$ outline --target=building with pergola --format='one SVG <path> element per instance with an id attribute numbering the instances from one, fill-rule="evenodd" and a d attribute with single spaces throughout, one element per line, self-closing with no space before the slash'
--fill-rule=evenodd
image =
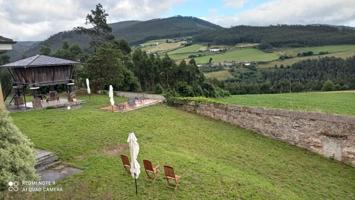
<path id="1" fill-rule="evenodd" d="M 22 106 L 26 108 L 30 107 L 37 108 L 52 106 L 65 106 L 69 102 L 73 102 L 75 95 L 72 91 L 72 88 L 74 84 L 73 75 L 75 65 L 80 63 L 75 61 L 58 58 L 42 55 L 38 55 L 27 58 L 3 65 L 2 68 L 7 68 L 9 71 L 13 79 L 13 85 L 14 95 L 10 103 L 13 102 L 18 108 Z M 66 100 L 60 99 L 58 93 L 55 91 L 50 91 L 47 98 L 46 95 L 38 93 L 40 87 L 49 86 L 54 86 L 56 85 L 63 85 L 67 86 L 68 92 L 68 99 Z M 31 103 L 27 104 L 25 92 L 28 89 L 32 90 L 33 99 Z"/>

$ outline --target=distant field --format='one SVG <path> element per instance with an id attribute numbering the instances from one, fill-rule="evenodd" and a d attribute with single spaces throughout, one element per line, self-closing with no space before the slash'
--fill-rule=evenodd
<path id="1" fill-rule="evenodd" d="M 227 70 L 221 70 L 223 71 L 219 71 L 213 72 L 205 73 L 205 76 L 208 78 L 215 78 L 222 81 L 228 79 L 228 78 L 232 78 L 234 76 Z"/>
<path id="2" fill-rule="evenodd" d="M 226 98 L 218 99 L 216 100 L 227 103 L 256 107 L 275 108 L 295 110 L 310 111 L 330 113 L 349 115 L 355 116 L 355 91 L 340 91 L 338 92 L 319 92 L 297 93 L 271 94 L 249 95 L 234 95 Z"/>
<path id="3" fill-rule="evenodd" d="M 173 51 L 168 52 L 168 55 L 172 58 L 176 60 L 181 60 L 189 57 L 189 55 L 198 53 L 200 51 L 205 51 L 207 47 L 199 44 L 195 44 L 190 46 L 180 48 Z"/>
<path id="4" fill-rule="evenodd" d="M 322 55 L 318 55 L 303 57 L 297 57 L 289 59 L 283 60 L 278 60 L 263 64 L 259 64 L 259 67 L 273 67 L 276 65 L 280 66 L 281 65 L 288 66 L 286 65 L 291 65 L 297 62 L 308 59 L 318 59 L 322 57 L 328 57 L 332 56 L 336 57 L 345 58 L 355 55 L 355 45 L 328 45 L 326 46 L 313 47 L 293 48 L 284 49 L 280 50 L 274 52 L 278 54 L 278 55 L 282 55 L 297 56 L 297 53 L 304 51 L 312 51 L 316 54 L 320 54 L 318 53 L 322 51 L 324 52 L 328 51 L 328 54 Z"/>
<path id="5" fill-rule="evenodd" d="M 183 46 L 183 42 L 173 42 L 167 43 L 166 40 L 152 40 L 154 41 L 150 41 L 143 44 L 143 48 L 142 46 L 141 49 L 148 52 L 149 53 L 158 53 L 170 51 L 177 49 Z"/>
<path id="6" fill-rule="evenodd" d="M 259 50 L 255 48 L 233 48 L 233 49 L 226 51 L 228 52 L 218 54 L 208 55 L 202 57 L 198 57 L 195 59 L 197 63 L 208 63 L 210 58 L 214 59 L 213 60 L 212 62 L 234 61 L 245 61 L 249 62 L 254 61 L 270 61 L 278 59 L 280 57 L 275 53 L 267 53 L 263 51 Z"/>

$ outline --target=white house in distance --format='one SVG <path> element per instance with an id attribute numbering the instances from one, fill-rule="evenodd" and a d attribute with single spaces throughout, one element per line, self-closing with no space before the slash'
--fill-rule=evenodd
<path id="1" fill-rule="evenodd" d="M 3 52 L 4 53 L 7 51 L 12 50 L 12 46 L 15 42 L 12 39 L 6 38 L 2 36 L 0 36 L 0 56 Z M 5 105 L 4 106 L 4 101 L 2 100 L 4 100 L 2 91 L 1 82 L 0 83 L 0 107 L 4 107 Z"/>
<path id="2" fill-rule="evenodd" d="M 15 42 L 11 39 L 1 36 L 0 37 L 0 53 L 4 53 L 6 51 L 12 50 L 12 45 L 17 42 Z"/>
<path id="3" fill-rule="evenodd" d="M 222 50 L 219 48 L 210 48 L 209 51 L 212 52 L 220 52 Z"/>

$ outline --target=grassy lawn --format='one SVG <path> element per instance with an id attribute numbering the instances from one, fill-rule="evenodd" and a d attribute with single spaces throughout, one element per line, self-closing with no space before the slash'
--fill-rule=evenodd
<path id="1" fill-rule="evenodd" d="M 32 140 L 36 147 L 47 149 L 56 152 L 63 161 L 83 169 L 82 172 L 59 182 L 64 191 L 56 193 L 46 193 L 46 199 L 229 199 L 355 199 L 355 169 L 343 164 L 317 155 L 287 144 L 269 139 L 249 131 L 163 105 L 154 106 L 126 113 L 112 113 L 99 110 L 104 105 L 108 105 L 107 96 L 93 96 L 90 100 L 83 97 L 88 102 L 79 109 L 65 110 L 45 110 L 11 114 L 17 126 Z M 153 163 L 163 165 L 168 164 L 174 167 L 177 174 L 182 176 L 180 186 L 177 191 L 167 188 L 162 176 L 153 183 L 147 180 L 143 170 L 138 181 L 139 186 L 139 197 L 135 197 L 134 181 L 123 169 L 118 155 L 108 155 L 104 150 L 126 142 L 128 134 L 133 131 L 136 133 L 140 147 L 139 159 L 142 166 L 142 159 L 150 159 Z M 44 199 L 43 193 L 28 194 L 28 199 Z M 128 155 L 128 149 L 122 152 Z"/>
<path id="2" fill-rule="evenodd" d="M 271 94 L 249 95 L 235 95 L 221 99 L 217 100 L 227 103 L 249 106 L 257 107 L 276 108 L 296 110 L 321 112 L 341 114 L 344 115 L 351 115 L 355 116 L 355 91 L 342 91 L 337 92 L 319 92 L 297 93 Z"/>
<path id="3" fill-rule="evenodd" d="M 263 51 L 259 50 L 255 48 L 236 48 L 232 49 L 227 51 L 228 52 L 218 54 L 202 56 L 203 57 L 198 57 L 195 59 L 197 63 L 208 63 L 210 58 L 212 58 L 214 63 L 218 62 L 229 61 L 250 61 L 248 62 L 255 61 L 270 61 L 278 59 L 280 57 L 275 53 L 267 53 Z"/>

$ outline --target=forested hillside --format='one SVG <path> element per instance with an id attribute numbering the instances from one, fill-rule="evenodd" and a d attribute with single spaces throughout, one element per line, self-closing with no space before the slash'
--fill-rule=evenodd
<path id="1" fill-rule="evenodd" d="M 211 31 L 198 35 L 194 37 L 194 42 L 201 42 L 215 44 L 233 45 L 239 43 L 247 42 L 248 43 L 261 43 L 260 48 L 263 49 L 268 49 L 274 47 L 291 47 L 314 46 L 322 45 L 343 44 L 355 44 L 355 30 L 348 27 L 340 27 L 324 25 L 278 25 L 276 26 L 259 27 L 255 26 L 238 26 L 231 28 L 227 28 L 215 31 Z"/>
<path id="2" fill-rule="evenodd" d="M 287 68 L 259 69 L 253 66 L 244 67 L 232 69 L 231 73 L 235 76 L 225 82 L 225 89 L 229 90 L 232 94 L 246 94 L 269 93 L 295 92 L 306 91 L 317 91 L 322 90 L 326 91 L 333 90 L 355 89 L 355 55 L 353 57 L 346 59 L 331 57 L 327 57 L 319 59 L 307 60 L 296 63 Z"/>
<path id="3" fill-rule="evenodd" d="M 186 36 L 191 36 L 202 32 L 220 29 L 222 27 L 194 17 L 187 17 L 177 16 L 174 17 L 144 21 L 126 21 L 110 24 L 112 28 L 112 34 L 119 39 L 125 39 L 130 45 L 142 43 L 149 40 L 164 38 L 172 38 Z M 47 45 L 53 50 L 59 49 L 64 41 L 73 44 L 78 44 L 83 49 L 89 48 L 90 37 L 84 34 L 80 34 L 76 31 L 65 31 L 53 35 L 46 40 L 38 44 L 27 50 L 24 54 L 27 56 L 35 55 L 39 52 L 41 45 Z"/>

